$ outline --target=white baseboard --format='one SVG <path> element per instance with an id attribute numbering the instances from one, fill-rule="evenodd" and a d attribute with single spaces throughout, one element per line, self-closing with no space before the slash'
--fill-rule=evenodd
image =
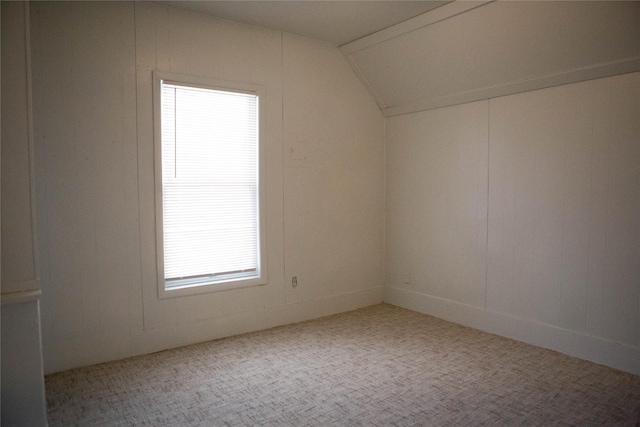
<path id="1" fill-rule="evenodd" d="M 65 348 L 64 352 L 56 352 L 56 359 L 45 359 L 45 373 L 49 374 L 66 370 L 174 348 L 294 323 L 305 321 L 382 303 L 384 289 L 380 286 L 296 303 L 265 307 L 255 310 L 239 312 L 231 315 L 213 318 L 197 322 L 183 323 L 155 329 L 126 331 L 116 330 L 100 335 L 85 336 L 68 340 L 59 340 L 54 344 L 59 348 Z"/>
<path id="2" fill-rule="evenodd" d="M 598 337 L 586 335 L 578 332 L 507 315 L 488 311 L 480 308 L 424 294 L 391 287 L 384 287 L 384 302 L 491 333 L 557 351 L 571 356 L 601 364 L 632 373 L 640 376 L 640 348 L 625 345 Z"/>
<path id="3" fill-rule="evenodd" d="M 326 297 L 319 299 L 287 304 L 285 306 L 273 307 L 267 307 L 265 311 L 265 322 L 271 325 L 270 327 L 280 326 L 318 318 L 349 311 L 373 305 L 380 304 L 383 302 L 383 287 L 377 287 Z"/>
<path id="4" fill-rule="evenodd" d="M 341 294 L 328 296 L 312 300 L 275 306 L 268 306 L 257 310 L 245 311 L 227 316 L 213 318 L 197 322 L 179 324 L 151 330 L 146 330 L 141 334 L 140 345 L 134 348 L 132 356 L 151 353 L 163 350 L 247 333 L 314 319 L 381 303 L 383 302 L 383 287 L 377 287 Z"/>

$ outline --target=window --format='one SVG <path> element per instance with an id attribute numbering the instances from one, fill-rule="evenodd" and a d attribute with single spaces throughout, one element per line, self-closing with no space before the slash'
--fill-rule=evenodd
<path id="1" fill-rule="evenodd" d="M 260 137 L 261 121 L 261 88 L 162 73 L 154 73 L 155 138 L 156 198 L 158 279 L 161 297 L 176 296 L 262 284 L 266 283 L 263 211 L 262 146 Z"/>

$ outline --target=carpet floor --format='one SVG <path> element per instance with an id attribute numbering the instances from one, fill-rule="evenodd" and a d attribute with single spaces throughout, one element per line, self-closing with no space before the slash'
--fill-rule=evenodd
<path id="1" fill-rule="evenodd" d="M 640 426 L 640 377 L 555 352 L 465 327 L 387 304 L 383 304 L 320 319 L 50 375 L 45 377 L 49 426 L 224 426 L 402 426 L 519 425 Z"/>

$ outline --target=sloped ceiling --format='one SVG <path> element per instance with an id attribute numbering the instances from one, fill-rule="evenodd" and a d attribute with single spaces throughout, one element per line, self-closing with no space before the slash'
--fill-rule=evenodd
<path id="1" fill-rule="evenodd" d="M 226 1 L 158 1 L 158 3 L 232 20 L 329 41 L 337 45 L 373 96 L 385 116 L 390 116 L 505 95 L 509 94 L 640 70 L 640 1 L 485 1 L 303 0 L 257 1 L 230 0 Z"/>
<path id="2" fill-rule="evenodd" d="M 562 84 L 640 70 L 640 2 L 549 2 L 453 2 L 397 25 L 343 46 L 341 50 L 372 94 L 386 117 Z"/>
<path id="3" fill-rule="evenodd" d="M 259 1 L 229 0 L 223 1 L 157 1 L 161 4 L 231 20 L 328 41 L 340 46 L 381 30 L 438 7 L 451 1 L 415 0 L 408 1 L 396 0 L 297 0 Z"/>

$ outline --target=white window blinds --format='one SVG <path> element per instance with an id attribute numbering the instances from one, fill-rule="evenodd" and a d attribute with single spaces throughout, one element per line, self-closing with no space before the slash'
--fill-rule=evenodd
<path id="1" fill-rule="evenodd" d="M 177 85 L 161 82 L 161 126 L 164 275 L 166 288 L 191 286 L 258 276 L 260 267 L 258 168 L 258 95 Z"/>

